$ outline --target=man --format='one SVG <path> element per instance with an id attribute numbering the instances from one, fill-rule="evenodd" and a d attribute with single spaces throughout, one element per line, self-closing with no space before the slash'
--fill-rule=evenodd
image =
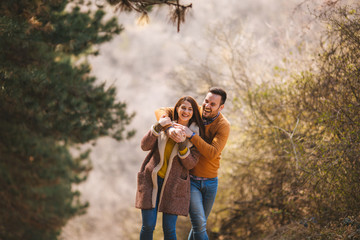
<path id="1" fill-rule="evenodd" d="M 201 154 L 198 164 L 190 171 L 191 183 L 191 192 L 190 209 L 189 211 L 192 228 L 189 234 L 189 240 L 201 240 L 208 239 L 206 228 L 207 219 L 211 211 L 216 196 L 218 184 L 218 179 L 217 175 L 220 164 L 220 157 L 221 153 L 224 148 L 228 138 L 230 130 L 230 124 L 226 118 L 221 113 L 225 103 L 227 96 L 226 92 L 220 88 L 215 87 L 210 89 L 206 96 L 200 109 L 205 127 L 205 140 L 186 127 L 182 127 L 186 135 L 195 146 Z M 177 141 L 181 138 L 175 130 L 171 126 L 167 131 L 170 138 Z M 169 113 L 169 108 L 165 109 L 163 108 L 156 111 L 157 120 L 164 114 Z M 174 124 L 175 128 L 180 126 Z"/>

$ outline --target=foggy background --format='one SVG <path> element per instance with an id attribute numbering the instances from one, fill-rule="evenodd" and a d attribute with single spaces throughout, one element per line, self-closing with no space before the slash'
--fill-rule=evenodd
<path id="1" fill-rule="evenodd" d="M 173 106 L 179 97 L 186 94 L 172 82 L 172 74 L 189 61 L 188 53 L 197 58 L 202 59 L 206 58 L 204 50 L 212 44 L 211 33 L 220 29 L 232 32 L 243 31 L 242 39 L 236 40 L 247 44 L 252 52 L 249 61 L 250 70 L 257 73 L 258 78 L 269 73 L 276 62 L 281 64 L 281 57 L 284 52 L 290 51 L 284 42 L 291 43 L 295 46 L 297 41 L 302 41 L 311 34 L 310 16 L 306 9 L 307 0 L 230 0 L 226 1 L 204 0 L 194 0 L 192 8 L 178 34 L 176 27 L 168 21 L 169 7 L 156 8 L 149 14 L 150 24 L 143 26 L 136 25 L 138 15 L 134 13 L 113 13 L 113 8 L 105 6 L 106 10 L 115 15 L 124 27 L 124 31 L 110 42 L 100 46 L 100 54 L 89 59 L 92 66 L 92 72 L 100 82 L 117 87 L 118 99 L 127 103 L 129 113 L 137 112 L 129 128 L 135 128 L 138 132 L 132 139 L 118 142 L 108 138 L 99 139 L 91 154 L 93 168 L 86 182 L 76 188 L 80 190 L 84 201 L 88 201 L 90 205 L 85 215 L 77 217 L 70 221 L 64 229 L 61 238 L 65 240 L 136 239 L 141 228 L 141 217 L 140 210 L 134 208 L 136 176 L 146 153 L 141 151 L 139 144 L 142 137 L 155 121 L 154 110 L 162 106 Z M 195 97 L 198 102 L 202 103 L 202 97 Z"/>

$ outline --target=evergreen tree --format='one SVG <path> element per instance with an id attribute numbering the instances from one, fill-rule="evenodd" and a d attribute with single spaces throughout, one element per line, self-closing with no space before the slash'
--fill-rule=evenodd
<path id="1" fill-rule="evenodd" d="M 104 12 L 100 10 L 83 12 L 84 7 L 74 3 L 70 8 L 67 0 L 50 0 L 46 1 L 36 0 L 3 0 L 0 4 L 0 154 L 0 239 L 12 240 L 25 239 L 29 240 L 56 239 L 65 223 L 73 216 L 83 213 L 88 205 L 80 201 L 78 192 L 72 190 L 72 185 L 84 181 L 91 168 L 88 150 L 75 157 L 70 153 L 70 149 L 84 143 L 95 141 L 99 136 L 111 136 L 118 140 L 131 136 L 134 132 L 125 130 L 133 115 L 126 114 L 126 103 L 117 102 L 115 88 L 95 84 L 96 79 L 90 75 L 90 66 L 84 60 L 87 55 L 97 53 L 92 46 L 108 41 L 122 30 L 115 19 L 104 21 Z"/>

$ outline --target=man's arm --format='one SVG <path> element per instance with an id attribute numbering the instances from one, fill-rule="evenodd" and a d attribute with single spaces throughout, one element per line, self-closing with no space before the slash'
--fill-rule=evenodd
<path id="1" fill-rule="evenodd" d="M 164 108 L 160 108 L 156 110 L 155 111 L 156 120 L 159 121 L 160 117 L 164 115 L 168 117 L 170 117 L 169 114 L 172 114 L 174 109 L 173 107 L 162 107 Z"/>
<path id="2" fill-rule="evenodd" d="M 168 127 L 170 128 L 165 129 L 166 134 L 173 140 L 178 143 L 182 141 L 182 136 L 181 132 L 177 131 L 172 127 Z M 164 107 L 159 109 L 158 108 L 155 112 L 155 115 L 158 121 L 162 116 L 168 116 L 173 114 L 174 108 L 172 107 Z"/>
<path id="3" fill-rule="evenodd" d="M 190 140 L 204 157 L 208 159 L 213 159 L 219 156 L 224 148 L 228 139 L 230 131 L 230 125 L 228 124 L 222 124 L 224 125 L 220 126 L 211 143 L 209 144 L 198 135 L 194 135 Z"/>

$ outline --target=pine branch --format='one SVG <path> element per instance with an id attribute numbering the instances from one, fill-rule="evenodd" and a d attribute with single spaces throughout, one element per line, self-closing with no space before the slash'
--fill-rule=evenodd
<path id="1" fill-rule="evenodd" d="M 125 11 L 131 11 L 133 10 L 137 12 L 142 13 L 142 16 L 148 16 L 148 8 L 155 5 L 160 5 L 164 4 L 175 8 L 170 12 L 170 21 L 174 23 L 176 23 L 178 33 L 180 30 L 180 24 L 184 22 L 185 21 L 185 17 L 186 11 L 192 7 L 192 4 L 185 5 L 179 3 L 179 0 L 107 0 L 110 4 L 116 7 L 116 10 Z"/>

